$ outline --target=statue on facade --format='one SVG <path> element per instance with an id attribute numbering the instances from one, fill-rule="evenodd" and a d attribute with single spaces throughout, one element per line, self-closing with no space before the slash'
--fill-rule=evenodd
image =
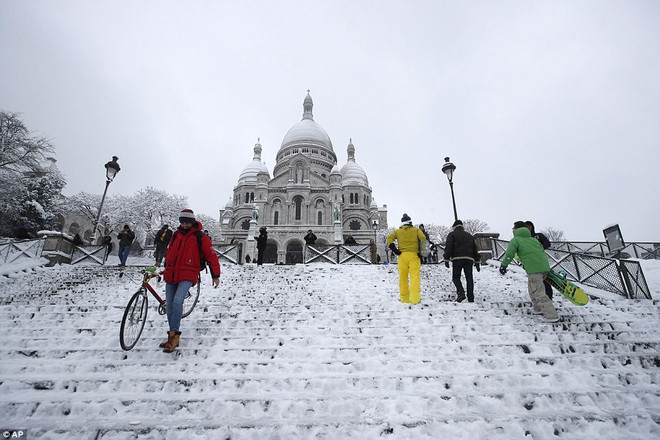
<path id="1" fill-rule="evenodd" d="M 341 221 L 340 220 L 340 210 L 339 205 L 338 203 L 334 203 L 333 206 L 333 218 L 335 222 Z"/>
<path id="2" fill-rule="evenodd" d="M 303 176 L 303 172 L 300 163 L 297 167 L 296 174 L 296 183 L 302 183 Z"/>
<path id="3" fill-rule="evenodd" d="M 255 202 L 252 207 L 252 211 L 251 214 L 252 220 L 257 221 L 259 216 L 259 208 L 257 204 Z"/>

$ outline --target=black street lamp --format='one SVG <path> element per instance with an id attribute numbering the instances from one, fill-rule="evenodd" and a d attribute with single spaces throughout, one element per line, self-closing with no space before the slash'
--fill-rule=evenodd
<path id="1" fill-rule="evenodd" d="M 102 209 L 108 188 L 109 184 L 112 182 L 116 175 L 121 169 L 118 163 L 118 156 L 113 156 L 111 161 L 110 161 L 105 164 L 106 172 L 106 183 L 105 188 L 99 208 L 97 214 L 96 220 L 94 226 L 94 230 L 93 243 L 96 243 L 97 239 L 98 227 Z"/>
<path id="2" fill-rule="evenodd" d="M 449 157 L 445 157 L 445 163 L 442 168 L 442 172 L 445 173 L 448 179 L 450 187 L 452 199 L 455 222 L 458 219 L 455 200 L 453 186 L 453 173 L 456 169 L 455 165 L 449 161 L 450 159 Z"/>
<path id="3" fill-rule="evenodd" d="M 376 237 L 378 226 L 378 222 L 375 220 L 374 219 L 372 226 L 374 233 L 374 242 L 377 243 L 377 235 Z"/>

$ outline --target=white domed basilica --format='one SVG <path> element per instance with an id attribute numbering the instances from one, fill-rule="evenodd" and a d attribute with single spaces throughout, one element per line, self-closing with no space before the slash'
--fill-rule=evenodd
<path id="1" fill-rule="evenodd" d="M 355 148 L 350 140 L 347 148 L 348 160 L 340 169 L 329 135 L 312 117 L 313 101 L 308 91 L 303 103 L 303 119 L 288 130 L 278 151 L 272 177 L 261 159 L 262 147 L 258 141 L 254 148 L 254 158 L 241 172 L 231 198 L 224 209 L 220 210 L 220 220 L 225 243 L 233 242 L 244 243 L 248 254 L 250 253 L 251 234 L 257 235 L 259 228 L 266 226 L 268 233 L 268 243 L 265 256 L 265 263 L 297 263 L 303 260 L 302 254 L 305 234 L 311 229 L 317 237 L 316 244 L 341 244 L 350 234 L 359 244 L 368 244 L 375 235 L 375 229 L 387 229 L 387 209 L 386 204 L 379 208 L 373 198 L 366 173 L 355 159 Z"/>

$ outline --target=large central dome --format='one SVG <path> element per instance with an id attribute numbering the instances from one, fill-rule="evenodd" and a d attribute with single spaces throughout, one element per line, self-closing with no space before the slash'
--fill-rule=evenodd
<path id="1" fill-rule="evenodd" d="M 311 119 L 303 119 L 291 128 L 286 134 L 282 142 L 281 149 L 285 148 L 290 145 L 303 143 L 306 144 L 316 144 L 327 148 L 332 149 L 332 144 L 329 136 L 325 130 L 321 126 Z"/>
<path id="2" fill-rule="evenodd" d="M 303 104 L 304 111 L 302 120 L 289 129 L 283 139 L 280 150 L 284 149 L 289 146 L 300 144 L 314 145 L 327 148 L 332 151 L 332 143 L 328 134 L 321 126 L 314 121 L 312 112 L 313 106 L 313 102 L 308 90 L 308 92 Z"/>

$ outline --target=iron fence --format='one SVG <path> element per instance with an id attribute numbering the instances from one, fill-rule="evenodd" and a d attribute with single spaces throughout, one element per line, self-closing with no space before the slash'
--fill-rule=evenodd
<path id="1" fill-rule="evenodd" d="M 372 264 L 371 257 L 371 249 L 369 244 L 365 244 L 347 245 L 343 244 L 335 245 L 316 244 L 314 245 L 306 245 L 304 251 L 304 263 L 320 263 L 343 264 Z"/>
<path id="2" fill-rule="evenodd" d="M 552 242 L 552 249 L 561 250 L 569 252 L 580 253 L 608 257 L 619 256 L 625 258 L 650 259 L 660 259 L 660 243 L 656 242 L 630 242 L 621 250 L 614 252 L 610 252 L 605 242 Z"/>
<path id="3" fill-rule="evenodd" d="M 220 262 L 225 262 L 235 264 L 242 264 L 242 246 L 239 242 L 238 244 L 216 245 L 213 247 Z"/>
<path id="4" fill-rule="evenodd" d="M 74 246 L 71 258 L 71 265 L 80 265 L 84 264 L 91 265 L 104 265 L 108 255 L 108 249 L 106 245 L 88 245 L 84 246 Z"/>
<path id="5" fill-rule="evenodd" d="M 650 291 L 643 274 L 642 268 L 638 261 L 614 259 L 582 252 L 573 252 L 552 248 L 546 251 L 552 269 L 559 272 L 565 272 L 568 279 L 622 295 L 631 298 L 639 299 L 643 298 L 652 299 Z M 504 240 L 494 239 L 492 243 L 493 258 L 498 261 L 502 260 L 509 242 Z"/>
<path id="6" fill-rule="evenodd" d="M 0 264 L 8 264 L 27 259 L 36 259 L 40 258 L 43 250 L 45 239 L 41 238 L 39 239 L 15 240 L 3 240 L 0 244 Z"/>

